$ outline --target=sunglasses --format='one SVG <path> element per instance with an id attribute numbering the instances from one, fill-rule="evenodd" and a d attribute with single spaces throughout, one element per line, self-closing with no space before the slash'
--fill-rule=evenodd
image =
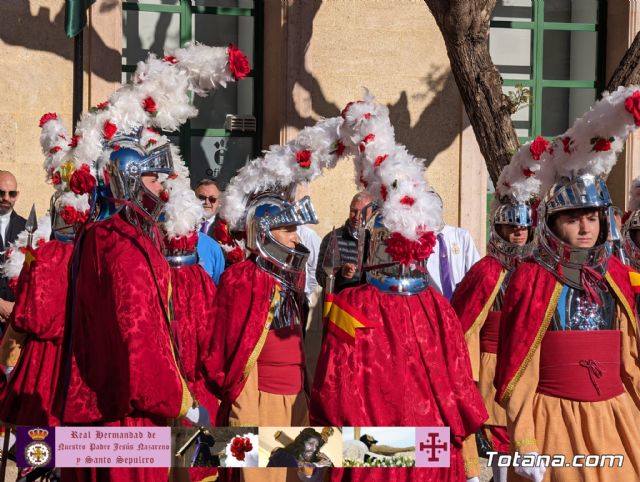
<path id="1" fill-rule="evenodd" d="M 18 191 L 13 190 L 11 191 L 0 190 L 0 198 L 4 198 L 7 194 L 12 198 L 16 198 L 18 194 Z"/>
<path id="2" fill-rule="evenodd" d="M 198 195 L 197 197 L 200 201 L 204 202 L 207 201 L 211 204 L 215 204 L 217 202 L 217 198 L 214 196 L 208 196 Z"/>

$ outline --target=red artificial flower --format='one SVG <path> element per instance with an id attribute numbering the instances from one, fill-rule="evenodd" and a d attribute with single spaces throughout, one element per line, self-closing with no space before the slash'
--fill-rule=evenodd
<path id="1" fill-rule="evenodd" d="M 388 154 L 384 154 L 386 155 L 381 155 L 376 158 L 374 163 L 375 167 L 379 167 L 388 157 Z"/>
<path id="2" fill-rule="evenodd" d="M 157 107 L 156 103 L 152 97 L 148 97 L 144 99 L 143 103 L 143 107 L 145 111 L 151 114 L 156 114 L 157 112 Z"/>
<path id="3" fill-rule="evenodd" d="M 419 239 L 414 243 L 413 248 L 413 255 L 417 262 L 418 261 L 428 258 L 433 252 L 436 242 L 436 236 L 432 231 L 428 231 L 421 234 Z"/>
<path id="4" fill-rule="evenodd" d="M 534 140 L 529 147 L 530 152 L 534 160 L 538 161 L 543 153 L 545 152 L 549 144 L 549 142 L 541 136 L 537 136 Z"/>
<path id="5" fill-rule="evenodd" d="M 570 154 L 572 151 L 572 145 L 573 141 L 570 137 L 566 136 L 561 139 L 561 140 L 563 144 L 563 148 L 564 152 Z"/>
<path id="6" fill-rule="evenodd" d="M 60 185 L 62 181 L 61 178 L 61 176 L 59 172 L 54 172 L 51 179 L 53 185 Z"/>
<path id="7" fill-rule="evenodd" d="M 334 154 L 338 156 L 342 156 L 346 148 L 344 144 L 339 140 L 333 145 L 334 149 L 331 154 Z"/>
<path id="8" fill-rule="evenodd" d="M 166 190 L 164 190 L 160 192 L 159 197 L 161 201 L 165 203 L 169 201 L 169 192 Z"/>
<path id="9" fill-rule="evenodd" d="M 372 114 L 369 112 L 368 112 L 364 114 L 363 117 L 368 120 L 371 118 Z"/>
<path id="10" fill-rule="evenodd" d="M 436 239 L 435 235 L 431 232 L 426 232 L 421 234 L 418 240 L 414 241 L 408 239 L 396 232 L 391 235 L 387 240 L 387 246 L 384 251 L 390 255 L 394 261 L 408 266 L 411 264 L 425 259 L 432 254 Z"/>
<path id="11" fill-rule="evenodd" d="M 81 213 L 71 206 L 66 205 L 60 212 L 60 215 L 67 225 L 71 225 L 80 224 L 84 223 L 88 217 L 88 211 Z"/>
<path id="12" fill-rule="evenodd" d="M 591 139 L 591 143 L 594 144 L 592 150 L 596 152 L 605 152 L 611 150 L 611 142 L 615 139 L 612 137 L 608 139 L 599 137 L 597 138 Z"/>
<path id="13" fill-rule="evenodd" d="M 164 241 L 165 246 L 169 251 L 174 252 L 191 252 L 195 250 L 197 245 L 198 239 L 198 234 L 199 233 L 195 232 L 187 236 L 179 236 L 175 238 L 171 239 L 165 238 Z"/>
<path id="14" fill-rule="evenodd" d="M 53 146 L 49 151 L 50 154 L 54 154 L 62 150 L 63 149 L 59 146 Z"/>
<path id="15" fill-rule="evenodd" d="M 248 437 L 235 437 L 232 441 L 231 445 L 230 450 L 232 454 L 237 460 L 241 461 L 245 461 L 245 454 L 253 449 L 253 447 Z"/>
<path id="16" fill-rule="evenodd" d="M 146 146 L 148 148 L 150 146 L 157 144 L 158 141 L 155 139 L 149 139 Z"/>
<path id="17" fill-rule="evenodd" d="M 239 246 L 228 252 L 225 252 L 225 258 L 229 264 L 233 264 L 244 261 L 245 258 L 243 249 Z"/>
<path id="18" fill-rule="evenodd" d="M 228 50 L 227 50 L 229 61 L 229 68 L 235 80 L 240 80 L 244 79 L 251 70 L 248 59 L 244 53 L 233 44 L 229 44 Z"/>
<path id="19" fill-rule="evenodd" d="M 307 169 L 310 168 L 311 162 L 311 158 L 312 152 L 309 150 L 304 150 L 300 151 L 296 151 L 296 160 L 298 164 L 301 168 Z"/>
<path id="20" fill-rule="evenodd" d="M 102 110 L 106 109 L 108 106 L 108 102 L 106 101 L 104 102 L 102 102 L 97 105 L 96 108 Z"/>
<path id="21" fill-rule="evenodd" d="M 365 150 L 367 144 L 375 139 L 375 134 L 371 133 L 368 133 L 362 140 L 359 146 L 359 149 L 361 153 Z"/>
<path id="22" fill-rule="evenodd" d="M 524 168 L 522 172 L 525 177 L 531 177 L 535 175 L 535 172 L 528 168 Z"/>
<path id="23" fill-rule="evenodd" d="M 51 120 L 55 120 L 58 118 L 56 113 L 45 113 L 40 119 L 39 123 L 39 127 L 42 128 L 45 124 Z"/>
<path id="24" fill-rule="evenodd" d="M 159 132 L 155 129 L 151 127 L 147 127 L 146 130 L 154 134 L 160 135 L 159 134 Z"/>
<path id="25" fill-rule="evenodd" d="M 69 181 L 69 186 L 72 191 L 77 194 L 81 194 L 90 193 L 94 189 L 96 184 L 96 180 L 90 172 L 90 168 L 87 164 L 83 164 L 80 168 L 75 170 L 71 177 Z"/>
<path id="26" fill-rule="evenodd" d="M 46 241 L 45 239 L 41 238 L 39 239 L 38 239 L 36 243 L 36 247 L 38 247 L 38 248 L 44 245 Z"/>
<path id="27" fill-rule="evenodd" d="M 72 137 L 68 146 L 73 148 L 77 147 L 78 142 L 81 136 L 77 135 L 72 136 Z"/>
<path id="28" fill-rule="evenodd" d="M 408 196 L 404 196 L 400 201 L 401 204 L 404 205 L 411 206 L 415 203 L 415 199 Z"/>
<path id="29" fill-rule="evenodd" d="M 104 137 L 108 140 L 110 140 L 113 138 L 117 131 L 117 126 L 109 121 L 105 121 L 104 125 L 103 126 L 103 133 Z"/>
<path id="30" fill-rule="evenodd" d="M 173 180 L 178 178 L 178 174 L 176 172 L 172 172 L 172 173 L 168 175 L 168 179 Z"/>
<path id="31" fill-rule="evenodd" d="M 625 108 L 628 112 L 632 114 L 636 126 L 640 126 L 640 91 L 637 91 L 625 99 L 624 104 Z"/>
<path id="32" fill-rule="evenodd" d="M 163 61 L 164 61 L 171 64 L 175 64 L 179 61 L 178 60 L 175 56 L 165 56 L 163 57 Z"/>
<path id="33" fill-rule="evenodd" d="M 380 192 L 382 198 L 385 202 L 387 199 L 388 192 L 385 185 L 381 185 Z"/>
<path id="34" fill-rule="evenodd" d="M 121 146 L 117 144 L 115 144 L 111 147 L 113 151 L 117 151 L 120 150 Z"/>

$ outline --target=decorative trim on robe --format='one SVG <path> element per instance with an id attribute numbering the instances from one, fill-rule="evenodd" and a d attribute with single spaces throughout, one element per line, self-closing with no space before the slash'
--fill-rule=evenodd
<path id="1" fill-rule="evenodd" d="M 469 329 L 464 334 L 466 341 L 470 337 L 477 328 L 485 321 L 498 293 L 501 288 L 507 273 L 506 269 L 502 269 L 497 281 L 490 295 L 485 304 L 476 318 Z"/>

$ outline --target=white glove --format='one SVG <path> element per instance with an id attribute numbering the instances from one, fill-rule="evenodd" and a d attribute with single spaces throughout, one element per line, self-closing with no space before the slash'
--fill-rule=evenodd
<path id="1" fill-rule="evenodd" d="M 200 405 L 198 407 L 189 409 L 185 417 L 188 420 L 193 424 L 199 426 L 211 426 L 210 417 L 208 410 L 204 406 Z"/>
<path id="2" fill-rule="evenodd" d="M 9 381 L 11 374 L 15 367 L 13 366 L 6 366 L 4 371 L 7 382 Z"/>
<path id="3" fill-rule="evenodd" d="M 519 466 L 514 468 L 515 473 L 530 480 L 534 482 L 542 482 L 546 471 L 546 468 L 543 461 L 539 466 L 531 467 L 525 467 Z M 531 455 L 537 457 L 539 454 L 535 452 L 530 452 L 525 455 Z"/>
<path id="4" fill-rule="evenodd" d="M 468 478 L 467 477 L 466 482 L 480 482 L 479 476 L 478 478 L 477 476 L 475 477 Z"/>

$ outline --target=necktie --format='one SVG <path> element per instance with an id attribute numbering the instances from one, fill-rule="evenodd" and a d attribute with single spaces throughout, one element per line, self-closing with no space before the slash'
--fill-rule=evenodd
<path id="1" fill-rule="evenodd" d="M 207 223 L 208 222 L 204 221 L 201 226 L 200 231 L 202 233 L 206 234 L 207 232 Z"/>
<path id="2" fill-rule="evenodd" d="M 452 282 L 450 268 L 449 264 L 446 245 L 443 233 L 441 231 L 437 236 L 439 247 L 439 258 L 440 278 L 443 295 L 449 300 L 451 300 L 452 294 Z"/>

